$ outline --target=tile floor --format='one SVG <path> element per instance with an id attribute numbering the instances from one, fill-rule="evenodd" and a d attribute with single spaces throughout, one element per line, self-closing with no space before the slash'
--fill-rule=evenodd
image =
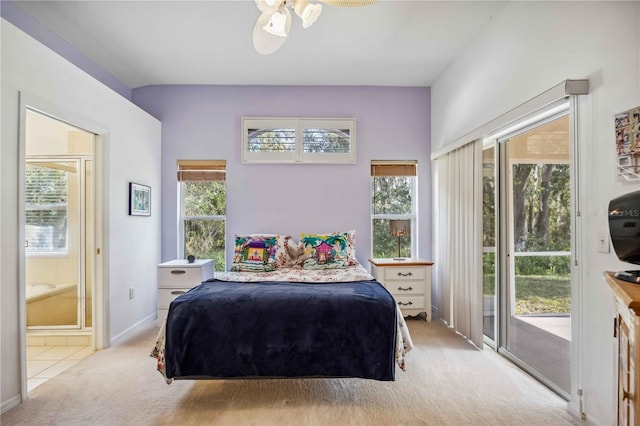
<path id="1" fill-rule="evenodd" d="M 28 391 L 32 390 L 49 379 L 59 374 L 95 352 L 91 347 L 87 345 L 86 339 L 74 339 L 70 337 L 62 339 L 59 335 L 54 340 L 49 335 L 46 339 L 42 338 L 27 338 L 27 383 Z"/>

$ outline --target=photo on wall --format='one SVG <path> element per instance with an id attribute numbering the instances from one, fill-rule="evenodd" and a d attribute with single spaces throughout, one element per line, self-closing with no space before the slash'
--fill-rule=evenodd
<path id="1" fill-rule="evenodd" d="M 151 201 L 150 197 L 151 193 L 151 187 L 137 183 L 129 182 L 129 215 L 136 216 L 151 216 Z"/>
<path id="2" fill-rule="evenodd" d="M 617 114 L 616 113 L 614 122 L 615 130 L 616 156 L 617 175 L 626 180 L 640 180 L 640 106 Z"/>

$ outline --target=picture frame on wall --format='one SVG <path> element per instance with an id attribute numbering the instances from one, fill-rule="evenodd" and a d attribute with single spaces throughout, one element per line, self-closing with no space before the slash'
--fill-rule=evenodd
<path id="1" fill-rule="evenodd" d="M 616 114 L 614 123 L 615 135 L 617 175 L 627 181 L 635 181 L 640 180 L 640 106 L 632 109 Z"/>
<path id="2" fill-rule="evenodd" d="M 151 187 L 149 186 L 132 182 L 129 182 L 129 215 L 134 216 L 151 216 Z"/>

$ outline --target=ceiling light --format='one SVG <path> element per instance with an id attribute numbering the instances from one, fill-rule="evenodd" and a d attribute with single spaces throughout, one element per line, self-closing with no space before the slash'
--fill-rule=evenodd
<path id="1" fill-rule="evenodd" d="M 273 14 L 277 12 L 284 0 L 256 0 L 256 3 L 259 10 L 264 13 Z"/>
<path id="2" fill-rule="evenodd" d="M 308 0 L 255 0 L 258 9 L 262 12 L 257 21 L 254 27 L 253 36 L 253 44 L 256 51 L 261 54 L 266 55 L 273 53 L 279 49 L 284 43 L 289 32 L 291 24 L 291 15 L 288 8 L 292 8 L 297 16 L 301 19 L 303 28 L 308 28 L 317 20 L 322 10 L 322 4 L 316 3 L 312 3 Z M 345 7 L 355 7 L 371 5 L 380 0 L 320 0 L 320 2 L 334 6 Z"/>
<path id="3" fill-rule="evenodd" d="M 320 14 L 322 10 L 322 4 L 312 4 L 305 0 L 296 0 L 294 6 L 294 10 L 297 16 L 301 18 L 303 22 L 303 28 L 308 28 L 316 21 Z"/>
<path id="4" fill-rule="evenodd" d="M 287 37 L 286 29 L 287 15 L 284 14 L 289 12 L 285 9 L 283 13 L 279 12 L 274 13 L 270 18 L 266 25 L 263 26 L 263 29 L 267 32 L 274 35 L 282 37 Z"/>
<path id="5" fill-rule="evenodd" d="M 272 16 L 266 13 L 262 13 L 255 24 L 252 38 L 254 47 L 257 52 L 263 55 L 268 55 L 275 52 L 283 45 L 286 40 L 286 37 L 279 36 L 265 30 L 265 26 L 267 26 Z M 283 11 L 286 18 L 285 22 L 284 33 L 288 35 L 291 25 L 291 16 L 288 10 L 284 7 Z"/>

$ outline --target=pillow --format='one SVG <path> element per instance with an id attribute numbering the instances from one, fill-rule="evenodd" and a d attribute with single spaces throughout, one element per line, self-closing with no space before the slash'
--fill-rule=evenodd
<path id="1" fill-rule="evenodd" d="M 293 267 L 299 264 L 304 261 L 304 247 L 301 242 L 296 243 L 291 236 L 287 236 L 285 245 L 288 256 L 286 256 L 288 260 L 288 264 L 281 264 L 281 266 Z"/>
<path id="2" fill-rule="evenodd" d="M 346 253 L 348 236 L 347 233 L 337 234 L 303 234 L 301 236 L 301 243 L 304 248 L 304 259 L 303 268 L 308 269 L 329 269 L 346 268 L 349 264 Z"/>
<path id="3" fill-rule="evenodd" d="M 264 234 L 248 234 L 246 235 L 236 235 L 236 250 L 234 256 L 234 264 L 236 263 L 236 259 L 241 252 L 242 248 L 238 249 L 238 238 L 243 238 L 246 240 L 274 239 L 276 243 L 275 253 L 273 256 L 273 268 L 290 267 L 296 265 L 296 260 L 302 253 L 302 247 L 297 244 L 290 235 Z M 242 258 L 238 258 L 239 262 Z M 234 270 L 232 265 L 232 271 Z"/>
<path id="4" fill-rule="evenodd" d="M 338 234 L 345 235 L 347 241 L 346 250 L 345 249 L 347 266 L 355 266 L 359 264 L 356 257 L 356 231 L 353 229 L 346 232 L 336 232 L 320 234 L 302 234 L 302 236 L 307 235 L 334 235 Z M 306 260 L 306 256 L 302 257 L 298 263 L 302 264 Z M 306 251 L 304 251 L 304 245 L 302 249 L 305 254 L 306 255 Z M 302 246 L 302 241 L 300 243 Z"/>
<path id="5" fill-rule="evenodd" d="M 277 236 L 249 235 L 245 236 L 241 235 L 236 235 L 233 262 L 231 266 L 231 271 L 238 272 L 267 272 L 275 270 L 275 261 L 277 246 Z"/>
<path id="6" fill-rule="evenodd" d="M 346 251 L 347 261 L 349 266 L 354 266 L 358 264 L 356 256 L 356 251 L 355 230 L 350 230 L 346 232 L 347 236 L 347 244 Z"/>

